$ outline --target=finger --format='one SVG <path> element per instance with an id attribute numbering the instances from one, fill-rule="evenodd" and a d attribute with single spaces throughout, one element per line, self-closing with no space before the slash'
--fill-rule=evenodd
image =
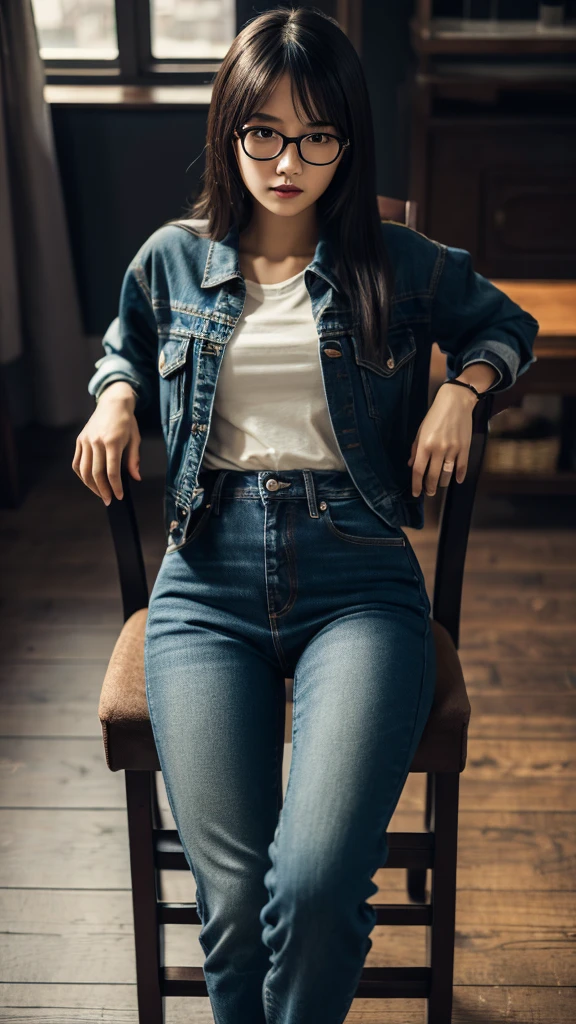
<path id="1" fill-rule="evenodd" d="M 458 483 L 461 483 L 464 479 L 466 475 L 468 463 L 467 457 L 461 452 L 460 452 L 457 457 L 456 479 Z"/>
<path id="2" fill-rule="evenodd" d="M 410 457 L 408 461 L 408 466 L 412 465 L 415 457 L 418 445 L 419 437 L 419 432 L 411 445 L 411 452 Z"/>
<path id="3" fill-rule="evenodd" d="M 108 445 L 106 449 L 106 459 L 107 477 L 113 492 L 117 499 L 121 500 L 123 497 L 123 489 L 120 470 L 121 462 L 121 453 L 119 449 L 119 445 L 115 444 L 113 445 Z"/>
<path id="4" fill-rule="evenodd" d="M 439 487 L 446 487 L 448 486 L 453 475 L 455 465 L 455 461 L 449 454 L 445 454 L 443 459 L 441 473 L 439 483 Z"/>
<path id="5" fill-rule="evenodd" d="M 430 452 L 421 445 L 419 445 L 414 461 L 412 477 L 412 492 L 415 497 L 420 495 L 422 488 L 422 480 L 427 468 L 430 456 Z"/>
<path id="6" fill-rule="evenodd" d="M 80 475 L 85 485 L 99 497 L 101 496 L 92 477 L 92 467 L 93 451 L 90 442 L 82 445 L 82 454 L 80 462 Z"/>
<path id="7" fill-rule="evenodd" d="M 426 474 L 425 487 L 425 491 L 428 496 L 434 496 L 436 492 L 444 458 L 444 452 L 437 451 L 433 452 L 429 467 Z"/>
<path id="8" fill-rule="evenodd" d="M 131 435 L 128 447 L 126 464 L 129 472 L 136 480 L 141 480 L 139 468 L 139 450 L 140 438 L 138 433 L 135 430 Z"/>
<path id="9" fill-rule="evenodd" d="M 93 442 L 92 476 L 98 494 L 107 505 L 111 503 L 111 493 L 110 486 L 106 471 L 106 465 L 107 455 L 105 446 L 102 441 Z"/>
<path id="10" fill-rule="evenodd" d="M 72 468 L 75 473 L 80 477 L 80 462 L 82 454 L 82 442 L 77 438 L 75 450 L 72 462 Z"/>

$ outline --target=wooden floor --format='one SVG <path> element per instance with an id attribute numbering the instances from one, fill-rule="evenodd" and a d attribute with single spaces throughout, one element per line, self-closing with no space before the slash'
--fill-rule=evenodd
<path id="1" fill-rule="evenodd" d="M 0 889 L 1 910 L 0 1021 L 137 1022 L 130 883 L 123 774 L 106 769 L 97 706 L 105 668 L 122 621 L 114 555 L 104 505 L 74 476 L 71 467 L 75 436 L 44 436 L 31 468 L 28 492 L 20 509 L 0 511 L 0 534 L 2 631 L 0 677 L 1 730 Z M 477 507 L 469 545 L 463 603 L 460 654 L 472 707 L 467 768 L 461 777 L 454 1024 L 567 1024 L 576 1020 L 576 534 L 551 501 L 535 513 L 529 499 L 484 501 L 484 511 Z M 152 476 L 142 449 L 143 484 L 134 484 L 150 588 L 163 556 L 162 476 Z M 424 928 L 375 928 L 367 965 L 424 964 Z M 356 1024 L 425 1024 L 423 1001 L 355 1000 L 347 1020 Z M 204 958 L 195 927 L 167 927 L 167 963 L 201 965 Z M 424 777 L 410 776 L 389 830 L 421 829 Z M 213 1019 L 207 998 L 167 1000 L 167 1021 L 205 1024 Z M 436 540 L 436 528 L 408 532 L 424 570 L 431 596 Z M 403 873 L 381 870 L 374 878 L 382 888 L 374 902 L 405 900 Z M 189 873 L 171 872 L 166 879 L 166 899 L 193 899 L 193 879 Z M 165 818 L 171 823 L 165 792 L 161 791 Z M 290 749 L 286 746 L 285 783 Z M 50 450 L 59 460 L 45 461 Z"/>

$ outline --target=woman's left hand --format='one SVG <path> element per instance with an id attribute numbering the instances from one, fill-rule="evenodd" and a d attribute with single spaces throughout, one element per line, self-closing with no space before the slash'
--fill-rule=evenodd
<path id="1" fill-rule="evenodd" d="M 412 492 L 414 496 L 420 496 L 424 474 L 426 474 L 425 493 L 430 496 L 435 495 L 437 486 L 447 486 L 456 466 L 456 479 L 459 484 L 465 478 L 472 435 L 472 413 L 478 399 L 470 389 L 446 385 L 439 388 L 435 398 L 419 429 L 411 448 L 411 455 L 407 465 L 413 465 Z"/>

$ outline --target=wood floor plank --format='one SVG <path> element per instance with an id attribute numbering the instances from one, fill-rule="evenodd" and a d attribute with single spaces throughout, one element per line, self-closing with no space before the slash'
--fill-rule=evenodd
<path id="1" fill-rule="evenodd" d="M 99 935 L 104 928 L 111 935 L 122 935 L 133 930 L 132 901 L 130 889 L 108 890 L 104 900 L 100 889 L 40 888 L 2 888 L 0 892 L 0 919 L 8 936 L 23 931 L 29 935 L 53 935 L 58 928 L 63 935 Z M 532 891 L 501 890 L 496 901 L 489 889 L 466 889 L 459 886 L 456 901 L 458 927 L 463 933 L 478 930 L 517 928 L 526 931 L 533 925 L 541 931 L 572 929 L 576 916 L 576 892 L 536 890 Z M 168 902 L 186 902 L 195 898 L 195 884 L 192 872 L 187 871 L 162 871 L 163 893 Z M 378 879 L 383 879 L 378 891 L 367 902 L 403 903 L 407 900 L 405 891 L 391 884 L 392 872 L 378 872 Z M 419 928 L 408 928 L 408 935 L 417 932 Z"/>
<path id="2" fill-rule="evenodd" d="M 548 695 L 559 693 L 576 691 L 576 661 L 572 656 L 564 662 L 552 664 L 536 662 L 523 656 L 511 661 L 501 663 L 482 658 L 463 657 L 462 652 L 458 651 L 469 696 L 497 693 L 541 694 Z"/>
<path id="3" fill-rule="evenodd" d="M 540 779 L 528 778 L 492 781 L 470 778 L 464 773 L 461 782 L 461 808 L 488 811 L 521 811 L 576 812 L 576 788 L 572 779 L 552 779 L 548 777 Z"/>
<path id="4" fill-rule="evenodd" d="M 463 635 L 459 652 L 465 672 L 470 662 L 498 662 L 532 660 L 555 664 L 558 672 L 565 666 L 574 666 L 576 643 L 573 628 L 549 627 L 536 630 L 479 627 L 469 628 Z M 33 637 L 25 626 L 17 624 L 4 632 L 0 642 L 0 656 L 4 663 L 46 658 L 70 659 L 109 658 L 113 646 L 122 626 L 121 618 L 109 625 L 75 625 L 35 624 Z"/>
<path id="5" fill-rule="evenodd" d="M 9 890 L 0 895 L 0 908 L 4 931 L 0 938 L 0 957 L 4 983 L 130 984 L 134 982 L 133 927 L 130 892 L 110 892 L 105 902 L 97 891 L 73 892 L 66 890 Z M 503 892 L 496 906 L 490 892 L 458 893 L 456 916 L 455 979 L 457 985 L 522 985 L 529 976 L 531 986 L 570 985 L 575 980 L 576 956 L 572 935 L 576 894 L 535 894 L 535 899 L 516 892 Z M 373 944 L 366 966 L 418 966 L 425 962 L 424 928 L 376 927 L 372 934 Z M 199 940 L 200 925 L 190 926 L 169 926 L 166 930 L 166 961 L 172 964 L 202 965 L 204 956 Z M 385 888 L 369 902 L 398 902 L 398 893 Z M 547 949 L 553 956 L 541 956 Z"/>
<path id="6" fill-rule="evenodd" d="M 550 663 L 574 664 L 574 659 L 576 652 L 576 641 L 573 627 L 549 626 L 538 629 L 507 629 L 499 626 L 487 627 L 480 626 L 470 626 L 462 632 L 459 652 L 464 665 L 468 659 L 504 662 L 520 658 Z"/>
<path id="7" fill-rule="evenodd" d="M 0 1021 L 4 1024 L 21 1024 L 32 1019 L 40 1024 L 138 1024 L 135 986 L 48 985 L 29 986 L 29 996 L 25 986 L 0 985 Z M 575 988 L 455 986 L 452 1024 L 574 1024 Z M 346 1024 L 417 1024 L 424 1024 L 424 1008 L 421 1000 L 372 1000 L 360 999 L 354 1001 L 346 1019 Z M 170 998 L 167 1002 L 166 1024 L 213 1024 L 214 1018 L 205 999 Z"/>
<path id="8" fill-rule="evenodd" d="M 49 595 L 30 597 L 26 595 L 11 595 L 9 600 L 6 596 L 0 599 L 0 610 L 4 625 L 27 627 L 31 629 L 37 626 L 77 627 L 84 625 L 89 628 L 106 626 L 112 629 L 117 628 L 121 611 L 121 599 L 112 603 L 109 598 L 96 595 L 79 596 L 69 593 L 58 597 Z"/>
<path id="9" fill-rule="evenodd" d="M 11 737 L 0 738 L 0 775 L 2 779 L 1 803 L 5 807 L 50 807 L 55 808 L 124 806 L 124 781 L 122 772 L 110 772 L 105 761 L 102 735 L 82 738 Z M 480 780 L 497 784 L 527 779 L 542 781 L 550 779 L 560 780 L 563 786 L 576 778 L 576 739 L 558 736 L 558 738 L 502 739 L 470 738 L 465 780 L 468 787 Z M 468 805 L 463 797 L 460 807 L 465 811 Z M 289 769 L 289 757 L 283 767 Z M 96 705 L 92 713 L 97 717 Z"/>
<path id="10" fill-rule="evenodd" d="M 106 667 L 122 626 L 120 621 L 116 626 L 71 626 L 35 625 L 33 638 L 29 630 L 17 625 L 5 632 L 0 642 L 0 655 L 5 665 L 15 662 L 42 660 L 56 658 L 60 661 L 68 659 L 83 662 L 96 660 Z"/>
<path id="11" fill-rule="evenodd" d="M 127 888 L 130 884 L 125 810 L 16 809 L 0 810 L 0 833 L 4 837 L 0 853 L 0 886 L 66 888 Z M 461 810 L 460 816 L 458 863 L 458 886 L 464 888 L 491 889 L 495 892 L 510 888 L 573 891 L 576 887 L 576 839 L 573 815 L 564 813 Z M 422 817 L 420 813 L 398 807 L 390 823 L 390 831 L 422 831 Z M 388 875 L 397 874 L 393 870 L 380 869 Z"/>
<path id="12" fill-rule="evenodd" d="M 498 586 L 469 588 L 463 602 L 461 620 L 462 628 L 498 624 L 512 629 L 531 627 L 542 629 L 548 625 L 572 627 L 576 619 L 576 589 L 572 584 L 561 587 L 557 583 L 548 590 L 539 583 L 521 586 L 516 583 L 505 586 L 500 580 Z M 117 626 L 121 604 L 120 599 L 115 603 L 96 594 L 77 596 L 69 593 L 58 596 L 45 595 L 29 598 L 25 595 L 12 593 L 0 599 L 0 610 L 3 622 L 29 626 L 34 624 L 63 626 L 84 624 Z"/>
<path id="13" fill-rule="evenodd" d="M 455 948 L 454 976 L 456 984 L 491 985 L 523 985 L 530 977 L 532 986 L 569 986 L 575 982 L 576 954 L 570 930 L 554 929 L 540 930 L 533 925 L 528 933 L 523 929 L 478 929 L 462 932 L 458 926 Z M 105 927 L 100 934 L 10 935 L 10 942 L 0 938 L 0 950 L 4 982 L 35 984 L 63 983 L 102 984 L 129 984 L 135 982 L 134 945 L 132 933 L 115 934 Z M 373 944 L 366 960 L 366 967 L 423 966 L 426 958 L 424 929 L 410 930 L 392 926 L 385 927 L 376 926 L 370 934 Z M 173 925 L 166 928 L 165 952 L 167 965 L 203 966 L 204 954 L 198 938 L 200 925 Z"/>

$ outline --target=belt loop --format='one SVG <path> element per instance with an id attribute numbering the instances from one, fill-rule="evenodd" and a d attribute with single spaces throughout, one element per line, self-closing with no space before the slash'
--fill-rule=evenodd
<path id="1" fill-rule="evenodd" d="M 219 473 L 213 488 L 211 496 L 211 502 L 214 507 L 214 514 L 219 516 L 220 506 L 220 496 L 224 480 L 229 471 L 230 470 L 221 470 Z"/>
<path id="2" fill-rule="evenodd" d="M 313 474 L 311 470 L 304 469 L 302 470 L 306 492 L 310 517 L 319 518 L 319 514 L 317 506 Z"/>

